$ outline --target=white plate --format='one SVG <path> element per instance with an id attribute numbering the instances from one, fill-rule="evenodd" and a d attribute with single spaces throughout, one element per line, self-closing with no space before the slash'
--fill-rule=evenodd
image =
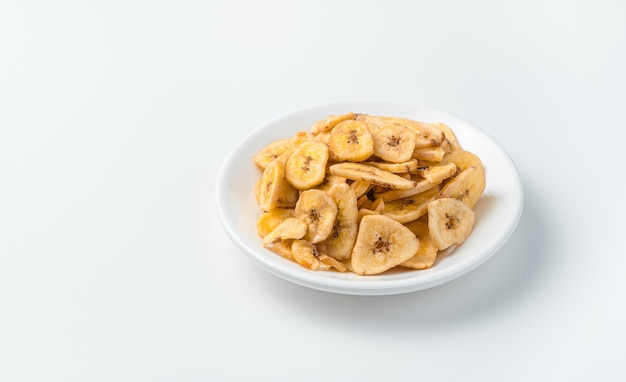
<path id="1" fill-rule="evenodd" d="M 389 101 L 355 100 L 319 104 L 293 111 L 270 121 L 253 130 L 236 145 L 225 159 L 219 172 L 216 187 L 218 210 L 225 231 L 236 245 L 253 261 L 267 271 L 299 285 L 330 292 L 359 295 L 385 295 L 412 292 L 432 287 L 452 280 L 474 269 L 495 254 L 512 234 L 518 223 L 523 206 L 523 190 L 516 167 L 507 153 L 495 140 L 473 125 L 453 115 L 424 106 Z M 309 130 L 313 123 L 332 114 L 341 114 L 350 112 L 411 118 L 416 120 L 447 123 L 455 132 L 462 146 L 480 157 L 485 167 L 486 175 L 486 185 L 483 197 L 475 206 L 476 222 L 472 233 L 464 243 L 440 257 L 432 268 L 424 270 L 393 270 L 376 276 L 361 276 L 351 273 L 310 271 L 263 248 L 256 231 L 256 222 L 260 212 L 254 194 L 254 187 L 261 174 L 252 161 L 253 155 L 272 141 L 292 136 L 296 131 Z"/>

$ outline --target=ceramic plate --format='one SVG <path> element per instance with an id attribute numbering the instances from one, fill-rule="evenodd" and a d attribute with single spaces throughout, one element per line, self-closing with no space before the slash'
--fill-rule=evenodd
<path id="1" fill-rule="evenodd" d="M 514 232 L 523 209 L 523 190 L 515 164 L 502 146 L 482 130 L 457 116 L 425 106 L 391 101 L 354 100 L 319 104 L 289 112 L 255 128 L 232 149 L 221 166 L 216 185 L 217 205 L 224 230 L 241 251 L 259 266 L 275 275 L 300 285 L 329 292 L 359 295 L 387 295 L 418 291 L 448 282 L 473 270 L 496 253 Z M 454 130 L 463 148 L 477 154 L 483 162 L 486 174 L 486 185 L 483 196 L 475 206 L 476 220 L 473 232 L 463 244 L 443 253 L 432 267 L 426 270 L 396 269 L 379 275 L 367 276 L 329 271 L 310 271 L 263 248 L 256 231 L 256 222 L 260 212 L 254 194 L 254 185 L 261 175 L 260 170 L 253 164 L 252 157 L 270 142 L 291 136 L 298 131 L 308 131 L 313 123 L 330 115 L 350 112 L 402 117 L 428 122 L 444 122 Z"/>

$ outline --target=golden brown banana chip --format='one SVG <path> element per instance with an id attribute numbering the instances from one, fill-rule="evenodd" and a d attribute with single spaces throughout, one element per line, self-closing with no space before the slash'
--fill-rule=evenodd
<path id="1" fill-rule="evenodd" d="M 461 201 L 453 198 L 439 198 L 428 203 L 428 221 L 429 231 L 434 244 L 441 250 L 447 249 L 451 246 L 463 243 L 467 238 L 473 229 L 475 218 L 475 214 L 473 210 Z"/>
<path id="2" fill-rule="evenodd" d="M 268 164 L 263 173 L 262 179 L 259 188 L 259 207 L 264 211 L 272 211 L 278 207 L 278 200 L 281 193 L 285 178 L 284 163 L 278 160 L 274 160 Z"/>
<path id="3" fill-rule="evenodd" d="M 427 216 L 425 216 L 417 220 L 407 223 L 406 226 L 416 235 L 419 240 L 419 247 L 413 257 L 401 264 L 402 266 L 417 269 L 425 269 L 431 267 L 435 262 L 438 252 L 438 248 L 433 242 L 430 236 L 427 219 L 423 219 Z"/>
<path id="4" fill-rule="evenodd" d="M 374 145 L 374 154 L 378 157 L 386 161 L 396 163 L 406 162 L 410 160 L 414 151 L 417 138 L 417 134 L 411 129 L 405 126 L 397 124 L 388 124 L 378 130 L 372 134 Z"/>
<path id="5" fill-rule="evenodd" d="M 336 125 L 331 132 L 329 146 L 334 158 L 340 161 L 360 162 L 367 159 L 374 154 L 374 141 L 365 123 L 353 120 L 346 120 Z"/>
<path id="6" fill-rule="evenodd" d="M 286 219 L 294 216 L 294 208 L 278 208 L 268 212 L 264 212 L 258 217 L 256 226 L 258 235 L 262 238 L 274 230 L 280 223 Z"/>
<path id="7" fill-rule="evenodd" d="M 363 216 L 360 222 L 358 236 L 351 257 L 351 262 L 354 272 L 361 275 L 369 275 L 378 274 L 383 272 L 410 259 L 417 251 L 419 247 L 419 241 L 415 235 L 405 226 L 394 220 L 385 216 L 376 214 Z"/>
<path id="8" fill-rule="evenodd" d="M 312 189 L 301 192 L 300 197 L 295 207 L 294 215 L 305 222 L 308 228 L 304 239 L 314 244 L 318 243 L 326 239 L 332 231 L 338 210 L 337 205 L 328 193 L 324 191 L 316 189 Z"/>
<path id="9" fill-rule="evenodd" d="M 323 182 L 326 172 L 326 167 L 329 156 L 328 146 L 323 143 L 316 141 L 305 141 L 300 144 L 290 156 L 285 167 L 285 177 L 297 190 L 306 190 L 317 186 Z"/>
<path id="10" fill-rule="evenodd" d="M 427 213 L 427 207 L 430 202 L 436 198 L 440 190 L 441 186 L 435 186 L 435 187 L 416 195 L 392 201 L 385 204 L 385 209 L 383 214 L 401 223 L 407 223 L 411 221 L 416 220 Z"/>
<path id="11" fill-rule="evenodd" d="M 359 163 L 349 163 L 345 162 L 336 164 L 330 166 L 330 172 L 335 175 L 342 176 L 352 180 L 363 181 L 372 184 L 394 189 L 408 189 L 415 186 L 415 182 L 401 177 L 393 173 L 379 169 L 375 167 L 366 165 Z"/>
<path id="12" fill-rule="evenodd" d="M 473 208 L 480 198 L 485 188 L 485 175 L 482 167 L 469 167 L 461 172 L 444 186 L 439 193 L 439 197 L 450 198 L 454 198 L 460 200 L 465 203 L 468 207 Z"/>

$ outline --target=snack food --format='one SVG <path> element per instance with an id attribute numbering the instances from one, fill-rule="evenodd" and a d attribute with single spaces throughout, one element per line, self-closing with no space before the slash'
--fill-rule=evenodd
<path id="1" fill-rule="evenodd" d="M 352 272 L 362 275 L 374 275 L 399 267 L 406 269 L 424 269 L 434 266 L 439 252 L 463 243 L 471 233 L 475 222 L 474 208 L 485 188 L 485 170 L 479 157 L 463 148 L 452 128 L 442 122 L 425 122 L 404 118 L 349 112 L 345 114 L 327 116 L 314 123 L 309 129 L 270 143 L 252 157 L 260 172 L 255 192 L 260 212 L 256 225 L 262 245 L 269 250 L 308 269 Z"/>

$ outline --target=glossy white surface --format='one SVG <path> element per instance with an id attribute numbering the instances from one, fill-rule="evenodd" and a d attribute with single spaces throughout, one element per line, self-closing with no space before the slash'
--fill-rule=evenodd
<path id="1" fill-rule="evenodd" d="M 0 1 L 0 382 L 173 381 L 538 381 L 625 381 L 626 306 L 626 243 L 623 239 L 626 185 L 621 179 L 626 116 L 626 5 L 617 1 L 346 1 L 117 1 L 10 1 Z M 471 272 L 441 285 L 409 293 L 373 297 L 330 293 L 298 285 L 263 270 L 232 242 L 221 225 L 216 200 L 218 171 L 233 148 L 256 128 L 282 113 L 311 105 L 349 99 L 376 99 L 430 106 L 462 116 L 501 144 L 517 166 L 524 192 L 524 208 L 516 229 L 500 250 Z"/>
<path id="2" fill-rule="evenodd" d="M 235 145 L 223 162 L 216 182 L 217 206 L 224 228 L 235 244 L 258 265 L 277 276 L 301 285 L 325 291 L 358 295 L 385 295 L 412 292 L 436 286 L 454 279 L 474 269 L 492 256 L 506 242 L 516 227 L 523 208 L 523 190 L 516 167 L 505 150 L 491 137 L 470 123 L 448 113 L 424 106 L 394 101 L 352 100 L 331 102 L 305 107 L 285 114 L 259 126 Z M 486 173 L 486 185 L 483 197 L 476 206 L 476 223 L 472 233 L 466 242 L 440 256 L 435 266 L 426 270 L 397 270 L 374 276 L 361 276 L 351 273 L 311 271 L 284 259 L 263 248 L 256 230 L 256 223 L 260 212 L 254 196 L 254 187 L 261 174 L 251 160 L 254 155 L 272 141 L 293 136 L 298 131 L 309 131 L 313 123 L 330 115 L 338 115 L 351 111 L 357 113 L 403 117 L 426 122 L 444 122 L 452 128 L 465 149 L 477 154 L 482 160 Z"/>

